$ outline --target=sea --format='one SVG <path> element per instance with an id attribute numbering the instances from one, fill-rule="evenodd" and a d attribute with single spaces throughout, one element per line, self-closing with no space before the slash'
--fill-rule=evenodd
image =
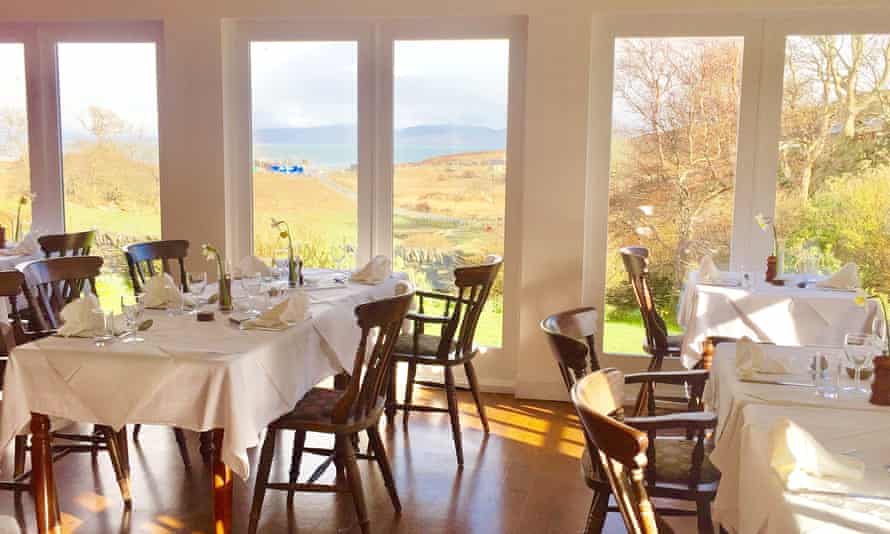
<path id="1" fill-rule="evenodd" d="M 357 149 L 356 145 L 336 144 L 298 144 L 276 143 L 262 143 L 253 145 L 253 159 L 273 163 L 297 164 L 307 160 L 311 166 L 332 169 L 349 168 L 357 163 Z M 400 144 L 395 147 L 395 164 L 419 162 L 434 157 L 481 151 L 503 150 L 503 146 L 457 145 L 444 146 L 440 145 L 434 145 Z"/>

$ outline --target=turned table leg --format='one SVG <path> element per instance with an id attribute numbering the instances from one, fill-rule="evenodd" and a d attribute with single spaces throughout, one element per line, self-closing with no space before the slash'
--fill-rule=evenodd
<path id="1" fill-rule="evenodd" d="M 41 414 L 32 413 L 31 425 L 32 441 L 32 482 L 38 530 L 39 534 L 62 534 L 62 528 L 54 478 L 52 458 L 52 448 L 49 417 Z"/>
<path id="2" fill-rule="evenodd" d="M 213 488 L 214 534 L 232 534 L 232 517 L 233 483 L 230 468 L 221 460 L 222 444 L 224 432 L 220 428 L 212 431 L 211 471 Z"/>

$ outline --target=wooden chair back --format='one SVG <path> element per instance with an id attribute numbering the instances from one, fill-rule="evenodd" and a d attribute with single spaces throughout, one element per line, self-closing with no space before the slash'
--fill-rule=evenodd
<path id="1" fill-rule="evenodd" d="M 477 265 L 456 268 L 454 273 L 457 292 L 456 298 L 453 302 L 454 308 L 452 318 L 447 324 L 443 325 L 438 353 L 439 359 L 447 359 L 456 335 L 457 359 L 471 355 L 474 350 L 474 338 L 478 322 L 490 292 L 503 263 L 502 257 L 495 255 L 486 256 L 484 263 Z"/>
<path id="2" fill-rule="evenodd" d="M 666 353 L 668 348 L 668 331 L 665 323 L 658 313 L 651 288 L 649 276 L 649 250 L 643 247 L 622 247 L 620 251 L 642 318 L 648 344 L 655 352 Z"/>
<path id="3" fill-rule="evenodd" d="M 24 281 L 24 275 L 19 271 L 0 271 L 0 298 L 4 298 L 8 300 L 11 322 L 0 322 L 0 357 L 7 356 L 11 351 L 20 341 L 24 339 L 24 333 L 18 307 L 18 299 L 21 294 Z M 5 360 L 1 360 L 3 364 L 5 367 Z"/>
<path id="4" fill-rule="evenodd" d="M 135 294 L 141 293 L 147 279 L 152 277 L 159 273 L 154 262 L 160 262 L 161 272 L 173 275 L 170 263 L 174 261 L 178 263 L 180 280 L 183 291 L 188 292 L 188 283 L 185 266 L 185 259 L 188 254 L 189 242 L 185 240 L 162 240 L 129 244 L 123 248 Z"/>
<path id="5" fill-rule="evenodd" d="M 392 354 L 404 320 L 414 296 L 414 288 L 405 282 L 399 295 L 359 305 L 355 309 L 358 325 L 361 330 L 361 336 L 350 381 L 343 394 L 335 406 L 332 418 L 334 423 L 358 422 L 371 417 L 379 417 L 385 403 L 385 389 L 394 365 Z M 371 335 L 376 331 L 376 336 Z"/>
<path id="6" fill-rule="evenodd" d="M 89 255 L 95 240 L 95 230 L 91 230 L 82 232 L 39 236 L 38 241 L 44 253 L 46 258 L 56 257 L 77 256 L 85 256 Z"/>
<path id="7" fill-rule="evenodd" d="M 595 347 L 595 335 L 597 324 L 597 314 L 594 307 L 582 307 L 554 314 L 541 321 L 541 328 L 547 334 L 565 384 L 569 391 L 577 380 L 600 368 Z"/>
<path id="8" fill-rule="evenodd" d="M 657 534 L 659 529 L 656 523 L 655 512 L 645 489 L 645 469 L 648 462 L 647 455 L 648 439 L 646 434 L 627 425 L 616 419 L 614 415 L 620 408 L 623 395 L 620 389 L 623 383 L 623 375 L 617 369 L 605 369 L 590 374 L 577 382 L 572 390 L 572 399 L 582 423 L 586 436 L 596 447 L 596 451 L 602 470 L 606 473 L 613 495 L 624 520 L 628 532 L 632 534 Z"/>
<path id="9" fill-rule="evenodd" d="M 29 307 L 32 311 L 32 317 L 41 331 L 48 331 L 59 328 L 61 324 L 60 313 L 64 306 L 82 295 L 88 286 L 91 293 L 96 296 L 95 278 L 99 276 L 103 260 L 97 256 L 70 256 L 30 261 L 18 266 L 25 278 L 23 288 Z"/>

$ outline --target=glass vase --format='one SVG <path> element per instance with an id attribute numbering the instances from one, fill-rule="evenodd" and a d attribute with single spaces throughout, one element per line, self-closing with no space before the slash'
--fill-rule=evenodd
<path id="1" fill-rule="evenodd" d="M 228 274 L 222 274 L 219 278 L 219 298 L 218 307 L 221 312 L 229 312 L 233 310 L 232 296 L 231 291 L 231 276 Z"/>
<path id="2" fill-rule="evenodd" d="M 776 244 L 777 254 L 777 265 L 776 269 L 777 273 L 777 276 L 781 277 L 785 272 L 785 239 L 779 239 Z"/>

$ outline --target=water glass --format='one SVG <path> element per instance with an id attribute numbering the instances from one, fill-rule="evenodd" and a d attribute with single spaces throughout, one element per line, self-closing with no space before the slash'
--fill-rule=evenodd
<path id="1" fill-rule="evenodd" d="M 838 398 L 840 389 L 839 384 L 839 370 L 840 364 L 835 357 L 835 355 L 827 352 L 818 352 L 813 357 L 813 361 L 811 367 L 811 371 L 818 395 L 823 398 L 830 399 L 834 399 Z"/>
<path id="2" fill-rule="evenodd" d="M 202 303 L 203 294 L 207 286 L 207 272 L 189 272 L 187 275 L 189 293 L 195 296 L 198 304 Z"/>
<path id="3" fill-rule="evenodd" d="M 288 271 L 287 264 L 289 256 L 289 249 L 285 248 L 279 248 L 274 251 L 274 255 L 272 260 L 273 268 L 273 272 L 275 272 L 278 278 L 286 278 Z"/>
<path id="4" fill-rule="evenodd" d="M 131 296 L 125 295 L 121 297 L 121 307 L 125 320 L 126 333 L 122 341 L 125 343 L 135 343 L 142 342 L 145 340 L 136 334 L 145 308 L 144 303 L 144 295 L 139 295 Z"/>
<path id="5" fill-rule="evenodd" d="M 253 313 L 257 314 L 261 312 L 256 307 L 254 303 L 257 296 L 259 296 L 262 290 L 262 277 L 259 273 L 242 277 L 241 282 L 243 288 L 248 296 L 248 307 L 249 305 L 248 313 Z"/>
<path id="6" fill-rule="evenodd" d="M 96 346 L 99 347 L 103 347 L 113 342 L 115 338 L 114 327 L 114 312 L 104 312 L 103 310 L 97 309 L 93 313 L 100 317 L 97 321 L 97 330 L 94 335 L 93 339 Z"/>

